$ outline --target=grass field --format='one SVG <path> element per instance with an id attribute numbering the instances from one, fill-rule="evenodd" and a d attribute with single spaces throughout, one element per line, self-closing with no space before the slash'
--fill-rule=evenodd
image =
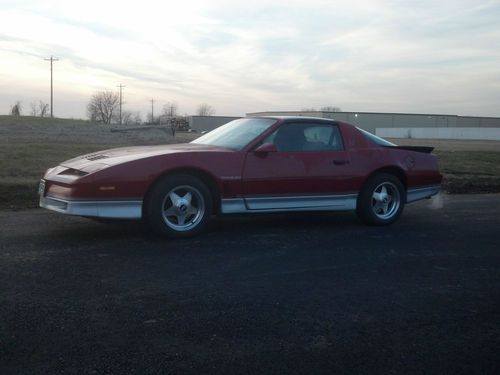
<path id="1" fill-rule="evenodd" d="M 438 155 L 441 172 L 444 176 L 443 185 L 444 189 L 449 193 L 500 193 L 500 151 L 445 151 L 437 150 L 434 152 Z"/>
<path id="2" fill-rule="evenodd" d="M 103 149 L 103 144 L 82 144 L 78 145 L 24 143 L 20 144 L 2 144 L 0 148 L 0 208 L 12 208 L 37 207 L 38 198 L 36 195 L 36 190 L 39 179 L 42 177 L 46 169 L 74 156 Z"/>
<path id="3" fill-rule="evenodd" d="M 196 134 L 184 133 L 177 133 L 174 139 L 168 132 L 158 131 L 157 129 L 127 132 L 111 132 L 110 128 L 78 120 L 24 118 L 14 119 L 8 116 L 0 116 L 0 209 L 18 209 L 38 206 L 38 199 L 36 192 L 38 182 L 47 168 L 55 166 L 61 162 L 78 155 L 108 148 L 130 145 L 171 143 L 187 142 L 195 138 Z M 409 140 L 392 140 L 399 144 L 424 144 L 436 147 L 434 153 L 438 155 L 441 170 L 444 175 L 443 187 L 448 193 L 500 193 L 500 142 Z"/>
<path id="4" fill-rule="evenodd" d="M 389 139 L 393 142 L 400 145 L 431 146 L 435 147 L 434 153 L 438 156 L 441 172 L 444 176 L 443 184 L 444 190 L 450 193 L 500 193 L 500 142 L 496 141 L 487 141 L 471 140 L 467 141 L 451 140 L 407 139 Z"/>

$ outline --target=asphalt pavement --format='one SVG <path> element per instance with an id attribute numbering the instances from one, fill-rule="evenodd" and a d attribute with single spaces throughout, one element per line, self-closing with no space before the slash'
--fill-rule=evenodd
<path id="1" fill-rule="evenodd" d="M 22 211 L 0 211 L 0 374 L 337 374 L 498 374 L 500 367 L 500 195 L 447 195 L 407 206 L 401 220 L 388 228 L 363 226 L 352 213 L 307 213 L 289 215 L 227 216 L 214 219 L 205 233 L 193 239 L 169 240 L 153 237 L 137 222 L 105 224 L 82 218 L 64 216 L 38 209 Z"/>

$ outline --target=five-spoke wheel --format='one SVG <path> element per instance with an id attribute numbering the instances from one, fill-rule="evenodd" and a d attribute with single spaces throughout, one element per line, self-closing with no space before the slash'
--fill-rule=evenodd
<path id="1" fill-rule="evenodd" d="M 401 215 L 405 202 L 403 194 L 405 190 L 400 180 L 392 174 L 381 173 L 374 176 L 368 180 L 358 197 L 357 208 L 357 213 L 361 220 L 368 224 L 377 225 L 384 225 L 391 224 Z"/>
<path id="2" fill-rule="evenodd" d="M 376 216 L 384 220 L 389 219 L 398 212 L 399 207 L 401 202 L 400 194 L 399 190 L 394 183 L 388 181 L 382 183 L 375 188 L 372 195 L 372 209 Z"/>
<path id="3" fill-rule="evenodd" d="M 163 214 L 163 218 L 169 227 L 177 231 L 189 231 L 189 229 L 196 226 L 203 217 L 205 209 L 205 202 L 203 196 L 194 186 L 183 185 L 176 187 L 166 194 L 162 204 Z"/>
<path id="4" fill-rule="evenodd" d="M 182 174 L 167 176 L 155 184 L 149 194 L 145 202 L 144 211 L 144 217 L 153 230 L 160 234 L 172 237 L 185 237 L 193 235 L 201 231 L 210 217 L 212 212 L 212 197 L 210 192 L 206 185 L 199 178 L 189 175 Z"/>

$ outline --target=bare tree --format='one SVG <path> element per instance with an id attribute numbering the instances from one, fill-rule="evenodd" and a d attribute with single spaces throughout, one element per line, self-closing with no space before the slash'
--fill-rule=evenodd
<path id="1" fill-rule="evenodd" d="M 157 123 L 158 121 L 158 116 L 155 116 L 153 117 L 152 113 L 148 113 L 147 116 L 147 123 L 152 124 L 150 125 Z"/>
<path id="2" fill-rule="evenodd" d="M 300 111 L 307 112 L 314 112 L 317 110 L 313 107 L 305 107 Z"/>
<path id="3" fill-rule="evenodd" d="M 93 95 L 90 101 L 87 106 L 87 112 L 89 117 L 91 121 L 107 124 L 111 123 L 119 105 L 119 94 L 115 92 L 109 91 L 100 91 Z"/>
<path id="4" fill-rule="evenodd" d="M 197 115 L 202 116 L 211 116 L 215 114 L 215 108 L 206 103 L 203 103 L 199 105 L 197 109 Z"/>
<path id="5" fill-rule="evenodd" d="M 49 104 L 44 102 L 41 99 L 38 104 L 39 116 L 42 117 L 48 117 L 49 113 Z"/>
<path id="6" fill-rule="evenodd" d="M 328 112 L 341 112 L 341 108 L 334 106 L 325 106 L 321 108 L 321 111 Z"/>
<path id="7" fill-rule="evenodd" d="M 137 125 L 141 125 L 142 123 L 142 116 L 140 112 L 139 111 L 137 112 L 133 115 L 133 122 Z"/>
<path id="8" fill-rule="evenodd" d="M 38 103 L 34 101 L 33 100 L 30 104 L 30 115 L 33 116 L 47 117 L 48 115 L 49 109 L 49 105 L 41 100 Z"/>
<path id="9" fill-rule="evenodd" d="M 127 125 L 133 125 L 135 122 L 133 116 L 135 115 L 130 111 L 122 111 L 122 124 Z"/>
<path id="10" fill-rule="evenodd" d="M 13 116 L 14 116 L 18 117 L 22 115 L 22 103 L 19 101 L 17 101 L 11 108 L 10 114 Z"/>
<path id="11" fill-rule="evenodd" d="M 178 108 L 177 104 L 173 102 L 169 102 L 163 106 L 163 116 L 168 119 L 171 119 L 177 116 Z"/>
<path id="12" fill-rule="evenodd" d="M 178 109 L 177 104 L 173 102 L 169 102 L 163 106 L 162 115 L 159 117 L 160 121 L 160 125 L 163 121 L 166 125 L 170 125 L 172 128 L 175 127 Z"/>
<path id="13" fill-rule="evenodd" d="M 30 115 L 33 116 L 38 116 L 39 111 L 38 104 L 34 101 L 33 100 L 30 104 Z"/>

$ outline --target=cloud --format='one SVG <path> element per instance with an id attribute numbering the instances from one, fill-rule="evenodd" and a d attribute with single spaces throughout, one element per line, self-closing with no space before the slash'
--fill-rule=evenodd
<path id="1" fill-rule="evenodd" d="M 5 82 L 24 81 L 22 85 L 7 87 L 15 101 L 18 96 L 30 97 L 30 85 L 36 91 L 46 83 L 47 67 L 40 59 L 53 54 L 62 59 L 56 64 L 59 88 L 79 99 L 98 89 L 113 88 L 119 83 L 126 84 L 127 105 L 134 110 L 147 110 L 147 98 L 155 97 L 159 102 L 176 101 L 182 111 L 193 112 L 199 102 L 207 102 L 216 107 L 218 114 L 236 115 L 267 109 L 295 109 L 333 105 L 352 111 L 388 111 L 433 112 L 500 116 L 500 78 L 499 74 L 500 58 L 500 5 L 498 1 L 421 1 L 417 3 L 404 1 L 261 1 L 244 2 L 219 0 L 210 1 L 156 2 L 147 0 L 132 6 L 117 1 L 76 3 L 64 1 L 24 1 L 8 2 L 0 11 L 0 77 Z M 65 113 L 83 117 L 85 105 L 83 101 L 80 107 L 64 108 Z M 0 111 L 9 105 L 2 101 Z"/>

